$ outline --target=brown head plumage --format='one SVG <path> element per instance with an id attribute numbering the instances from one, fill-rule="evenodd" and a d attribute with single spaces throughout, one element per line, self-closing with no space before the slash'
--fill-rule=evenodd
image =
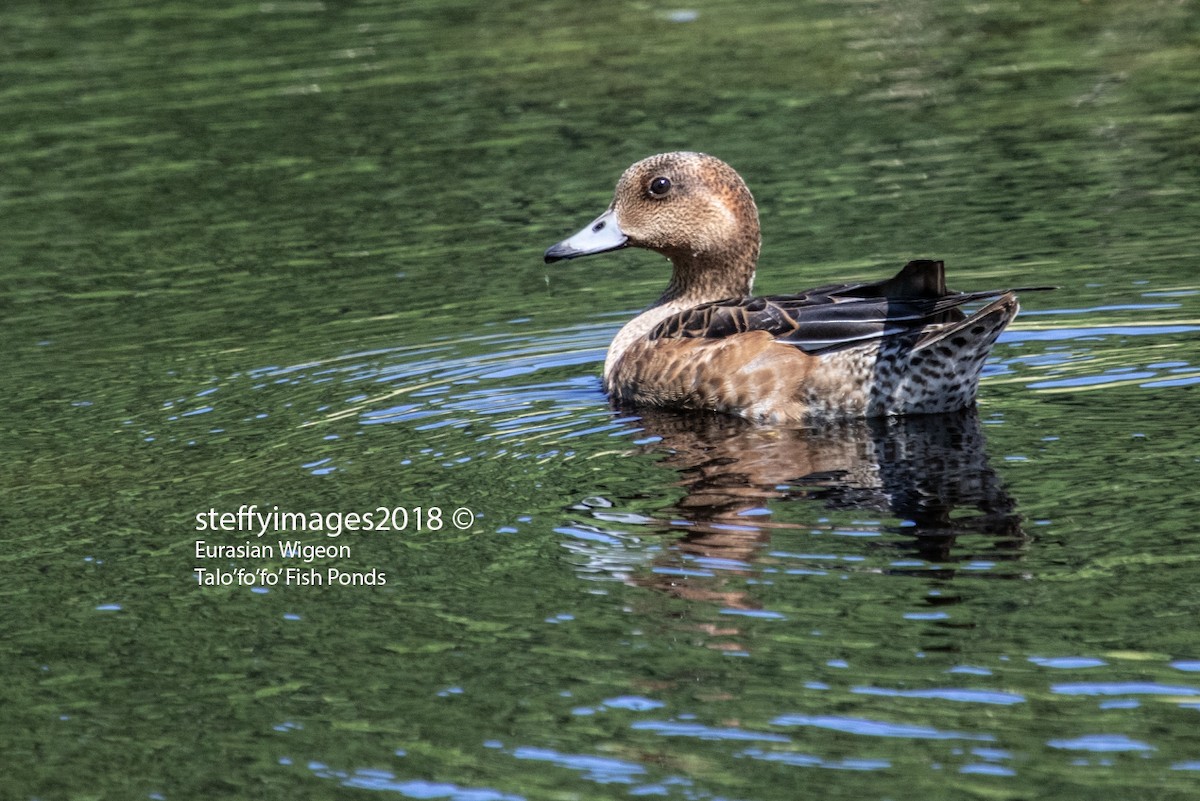
<path id="1" fill-rule="evenodd" d="M 576 235 L 549 249 L 545 255 L 548 262 L 631 246 L 653 250 L 666 256 L 673 264 L 672 281 L 660 301 L 684 300 L 692 304 L 749 294 L 761 243 L 757 207 L 745 182 L 728 164 L 714 157 L 697 152 L 674 152 L 651 156 L 630 166 L 620 178 L 608 210 Z"/>

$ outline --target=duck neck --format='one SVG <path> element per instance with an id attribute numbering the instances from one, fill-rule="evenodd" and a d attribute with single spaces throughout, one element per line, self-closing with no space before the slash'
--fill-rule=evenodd
<path id="1" fill-rule="evenodd" d="M 748 296 L 752 286 L 759 247 L 757 239 L 740 256 L 718 255 L 691 252 L 670 254 L 673 270 L 670 283 L 658 300 L 622 328 L 610 345 L 604 367 L 605 389 L 612 390 L 610 379 L 615 368 L 629 346 L 649 334 L 652 329 L 669 316 L 703 303 Z"/>
<path id="2" fill-rule="evenodd" d="M 670 283 L 652 308 L 666 305 L 680 310 L 704 303 L 731 298 L 741 298 L 749 295 L 753 284 L 759 247 L 756 240 L 754 245 L 738 254 L 682 252 L 668 254 L 673 266 Z"/>

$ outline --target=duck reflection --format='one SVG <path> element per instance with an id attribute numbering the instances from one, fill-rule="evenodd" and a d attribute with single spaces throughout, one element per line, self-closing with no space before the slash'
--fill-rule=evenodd
<path id="1" fill-rule="evenodd" d="M 683 562 L 720 559 L 728 576 L 737 575 L 736 564 L 758 560 L 773 531 L 783 528 L 817 530 L 834 525 L 820 522 L 829 510 L 860 510 L 901 521 L 893 525 L 866 524 L 868 532 L 896 535 L 873 541 L 868 548 L 893 550 L 898 558 L 919 558 L 921 576 L 953 575 L 953 567 L 938 568 L 937 563 L 1016 558 L 1026 542 L 1014 502 L 988 463 L 982 428 L 974 409 L 954 414 L 859 420 L 819 430 L 775 428 L 752 425 L 727 416 L 686 414 L 640 409 L 636 412 L 646 433 L 662 439 L 645 447 L 667 455 L 662 463 L 677 470 L 684 495 L 668 512 L 671 528 L 683 535 L 657 566 L 662 569 L 643 575 L 638 582 L 684 597 L 721 603 L 737 609 L 756 607 L 741 587 L 732 591 L 720 582 L 693 580 L 683 571 L 670 570 Z M 812 505 L 814 522 L 786 523 L 771 518 L 780 511 L 779 502 L 796 500 Z M 888 571 L 902 573 L 913 568 L 891 567 Z M 959 546 L 964 535 L 978 535 Z"/>

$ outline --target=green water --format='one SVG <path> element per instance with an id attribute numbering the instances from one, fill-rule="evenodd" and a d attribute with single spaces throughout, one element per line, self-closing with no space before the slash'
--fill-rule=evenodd
<path id="1" fill-rule="evenodd" d="M 459 799 L 1194 798 L 1200 790 L 1200 538 L 1196 524 L 1200 363 L 1200 11 L 1195 2 L 988 3 L 860 2 L 642 4 L 301 2 L 52 4 L 15 0 L 0 10 L 0 358 L 4 553 L 0 645 L 0 797 L 17 799 L 398 797 Z M 546 268 L 540 253 L 602 211 L 622 169 L 654 151 L 711 151 L 741 170 L 760 202 L 765 244 L 756 289 L 776 293 L 842 279 L 882 277 L 913 256 L 945 258 L 955 288 L 1056 284 L 1057 292 L 1033 295 L 987 365 L 978 416 L 797 433 L 609 409 L 597 379 L 607 341 L 666 281 L 661 258 L 632 251 Z M 198 559 L 196 541 L 216 544 L 289 541 L 348 546 L 350 556 L 312 564 L 384 578 L 374 586 L 198 586 L 194 571 L 309 567 L 281 556 Z M 405 531 L 278 534 L 197 531 L 197 515 L 246 507 L 329 514 L 404 508 Z"/>

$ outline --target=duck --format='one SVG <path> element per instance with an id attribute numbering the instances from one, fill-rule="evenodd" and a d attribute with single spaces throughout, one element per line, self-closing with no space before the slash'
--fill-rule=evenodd
<path id="1" fill-rule="evenodd" d="M 983 365 L 999 335 L 1019 312 L 1017 293 L 1048 287 L 960 292 L 946 289 L 944 261 L 917 258 L 886 280 L 823 286 L 788 295 L 753 296 L 751 292 L 761 246 L 759 215 L 753 196 L 743 178 L 723 160 L 700 152 L 668 152 L 641 159 L 622 173 L 608 208 L 587 226 L 544 251 L 547 264 L 634 247 L 653 251 L 669 259 L 672 276 L 658 299 L 619 330 L 608 349 L 602 372 L 603 387 L 615 404 L 728 414 L 759 423 L 817 426 L 837 420 L 959 411 L 974 406 Z M 962 306 L 984 304 L 967 315 Z"/>

